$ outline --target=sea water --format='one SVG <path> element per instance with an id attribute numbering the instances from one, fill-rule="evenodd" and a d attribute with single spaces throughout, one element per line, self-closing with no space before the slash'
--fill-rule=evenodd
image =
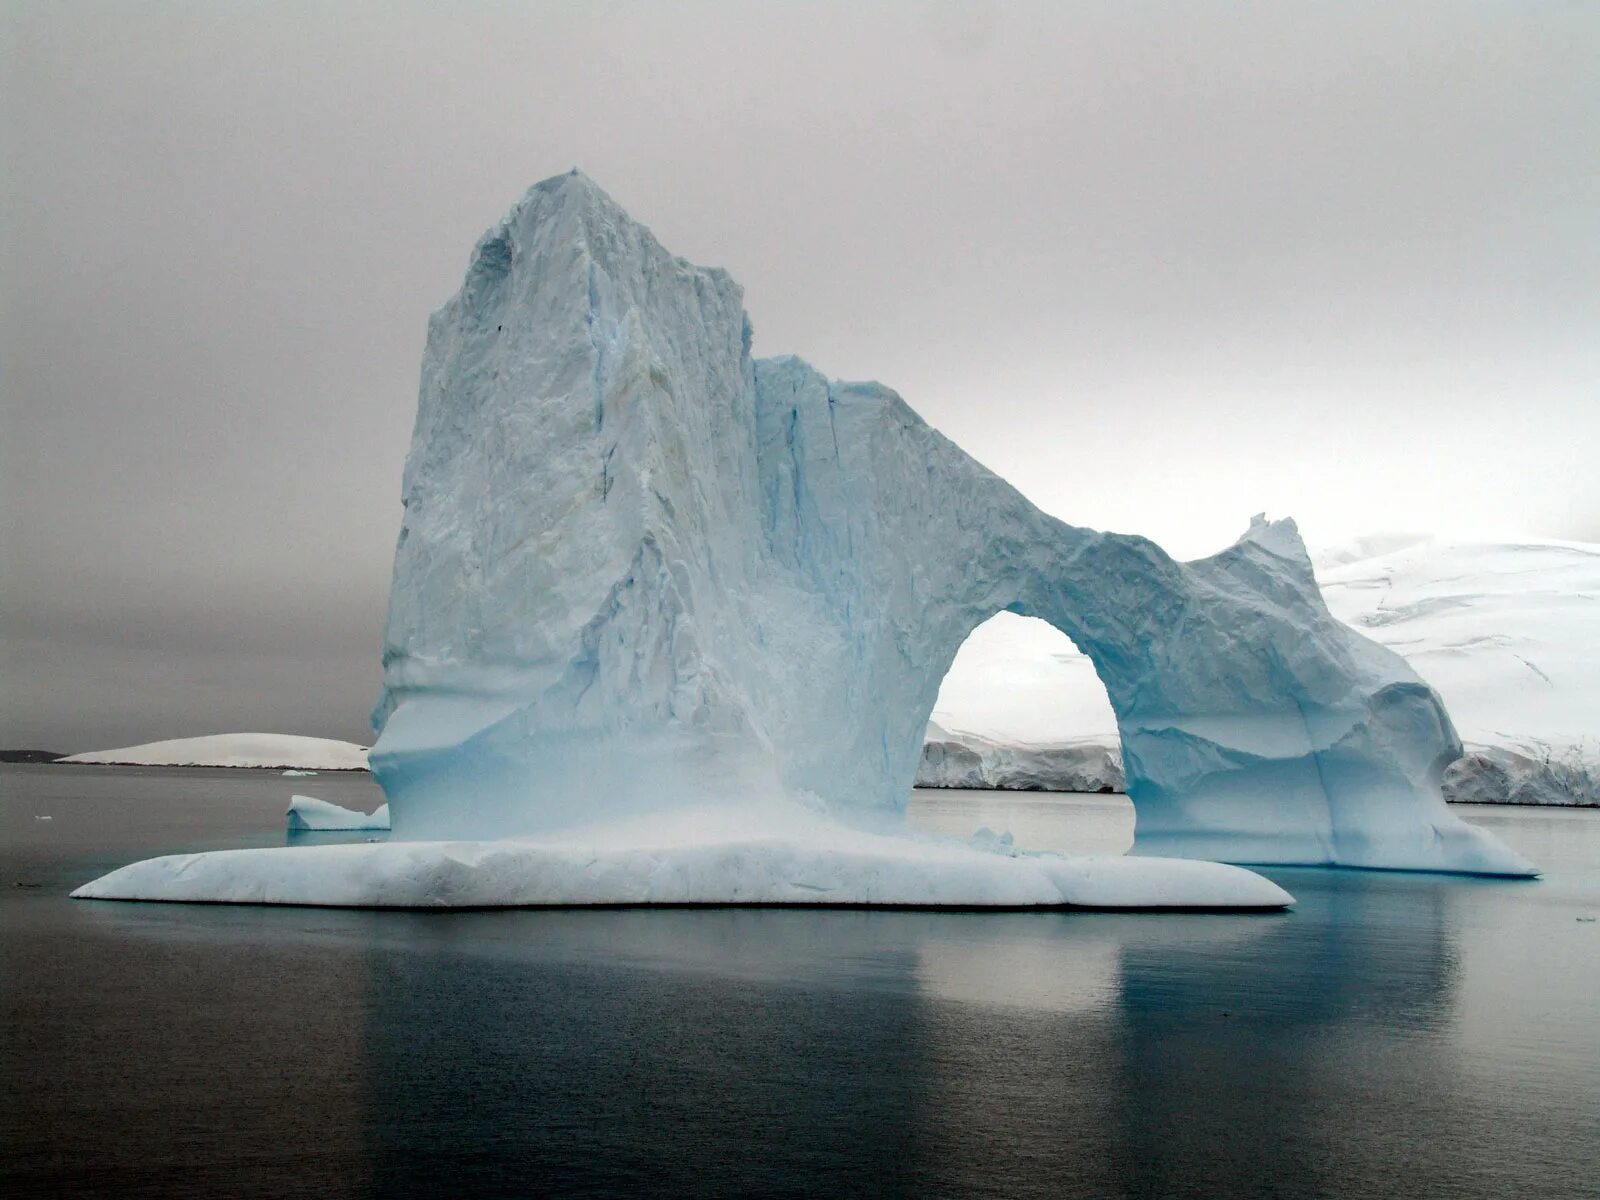
<path id="1" fill-rule="evenodd" d="M 370 810 L 382 797 L 363 774 L 285 779 L 273 772 L 0 766 L 0 1194 L 149 1196 L 759 1195 L 764 1196 L 1594 1196 L 1600 1164 L 1600 811 L 1463 808 L 1548 871 L 1536 883 L 1358 871 L 1266 870 L 1300 901 L 1280 915 L 994 914 L 730 909 L 402 913 L 69 901 L 70 888 L 124 862 L 165 852 L 283 843 L 283 812 L 292 791 Z M 1114 853 L 1131 839 L 1132 811 L 1121 797 L 935 791 L 913 798 L 912 820 L 940 832 L 1011 831 L 1023 846 Z"/>

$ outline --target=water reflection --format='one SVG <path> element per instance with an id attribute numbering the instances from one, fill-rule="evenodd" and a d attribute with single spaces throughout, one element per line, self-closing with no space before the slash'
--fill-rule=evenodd
<path id="1" fill-rule="evenodd" d="M 1301 901 L 1293 920 L 1270 922 L 1259 939 L 1242 946 L 1199 945 L 1133 934 L 1123 944 L 1120 983 L 1123 1025 L 1117 1073 L 1119 1144 L 1130 1192 L 1141 1195 L 1192 1195 L 1196 1179 L 1231 1180 L 1239 1195 L 1408 1194 L 1403 1180 L 1429 1156 L 1406 1131 L 1417 1130 L 1415 1100 L 1455 1090 L 1455 1056 L 1447 1034 L 1455 1018 L 1460 971 L 1447 884 L 1412 876 L 1300 871 L 1276 873 Z"/>
<path id="2" fill-rule="evenodd" d="M 879 913 L 708 912 L 506 914 L 491 919 L 488 942 L 456 920 L 418 921 L 405 951 L 376 953 L 371 960 L 376 1008 L 365 1033 L 372 1108 L 367 1120 L 373 1176 L 379 1191 L 442 1194 L 560 1191 L 579 1185 L 594 1194 L 882 1194 L 898 1190 L 936 1155 L 917 1116 L 926 1109 L 927 1013 L 914 987 L 916 929 L 883 922 Z"/>
<path id="3" fill-rule="evenodd" d="M 1407 1069 L 1438 1074 L 1440 1051 L 1418 1033 L 1448 1023 L 1455 980 L 1454 954 L 1436 895 L 1399 921 L 1380 891 L 1334 889 L 1310 902 L 1316 916 L 1296 927 L 1295 918 L 750 912 L 519 913 L 485 919 L 419 918 L 371 959 L 374 1012 L 366 1033 L 371 1169 L 379 1185 L 543 1186 L 580 1176 L 599 1189 L 785 1194 L 804 1178 L 829 1195 L 940 1191 L 969 1195 L 1183 1194 L 1198 1180 L 1288 1181 L 1314 1195 L 1334 1182 L 1307 1161 L 1305 1141 L 1343 1104 L 1359 1105 L 1345 1057 L 1370 1053 L 1374 1019 L 1424 1047 Z M 1355 936 L 1336 921 L 1378 922 L 1378 936 Z M 1323 1151 L 1348 1176 L 1383 1164 L 1351 1164 Z"/>

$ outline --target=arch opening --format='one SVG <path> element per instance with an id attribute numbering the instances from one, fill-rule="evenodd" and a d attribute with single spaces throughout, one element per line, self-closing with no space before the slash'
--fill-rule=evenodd
<path id="1" fill-rule="evenodd" d="M 1134 810 L 1124 791 L 1120 736 L 1109 696 L 1090 659 L 1065 632 L 1043 619 L 1003 610 L 975 627 L 962 643 L 943 678 L 924 740 L 909 814 L 914 824 L 934 831 L 966 835 L 982 824 L 1000 833 L 1008 829 L 1024 848 L 1122 853 L 1133 839 Z"/>

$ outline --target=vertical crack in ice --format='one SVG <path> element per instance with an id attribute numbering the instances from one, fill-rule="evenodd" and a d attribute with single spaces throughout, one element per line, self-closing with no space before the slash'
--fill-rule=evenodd
<path id="1" fill-rule="evenodd" d="M 1311 824 L 1311 830 L 1321 848 L 1326 862 L 1330 864 L 1339 862 L 1331 839 L 1334 822 L 1332 800 L 1321 755 L 1312 736 L 1311 725 L 1302 702 L 1297 694 L 1292 697 L 1306 735 L 1307 746 L 1317 777 L 1322 800 L 1322 821 L 1317 821 L 1314 814 Z"/>
<path id="2" fill-rule="evenodd" d="M 587 283 L 588 314 L 586 323 L 594 353 L 594 365 L 592 379 L 594 398 L 594 430 L 598 434 L 604 427 L 604 379 L 605 349 L 600 331 L 597 327 L 599 315 L 599 302 L 597 272 L 597 264 L 592 261 L 588 264 Z"/>
<path id="3" fill-rule="evenodd" d="M 791 486 L 794 520 L 797 544 L 797 554 L 805 535 L 805 527 L 802 520 L 802 502 L 803 484 L 797 444 L 798 404 L 791 410 L 786 431 L 786 443 L 791 465 Z"/>

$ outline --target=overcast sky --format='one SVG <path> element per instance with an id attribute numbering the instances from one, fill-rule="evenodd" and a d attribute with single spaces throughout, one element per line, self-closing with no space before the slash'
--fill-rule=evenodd
<path id="1" fill-rule="evenodd" d="M 255 729 L 365 739 L 426 316 L 458 287 L 473 241 L 534 181 L 579 165 L 678 254 L 727 269 L 744 285 L 759 354 L 801 353 L 834 377 L 882 379 L 964 447 L 1064 520 L 1151 536 L 1184 558 L 1220 549 L 1260 510 L 1295 516 L 1313 545 L 1389 529 L 1600 540 L 1600 11 L 1595 3 L 1231 3 L 702 5 L 4 3 L 0 69 L 3 680 L 0 745 L 75 750 L 222 730 Z"/>

